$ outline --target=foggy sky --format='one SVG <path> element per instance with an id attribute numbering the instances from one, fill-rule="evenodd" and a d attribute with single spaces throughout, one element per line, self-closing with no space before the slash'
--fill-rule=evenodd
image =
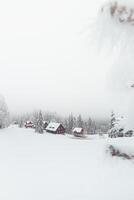
<path id="1" fill-rule="evenodd" d="M 67 0 L 69 1 L 61 0 L 26 0 L 22 1 L 12 0 L 13 1 L 7 0 L 2 2 L 1 1 L 0 10 L 0 64 L 1 68 L 0 79 L 0 90 L 2 95 L 4 95 L 10 111 L 15 112 L 21 112 L 34 109 L 40 109 L 47 110 L 61 114 L 66 115 L 70 113 L 78 114 L 80 113 L 85 116 L 91 115 L 104 117 L 109 115 L 112 106 L 108 99 L 113 97 L 108 96 L 107 81 L 107 60 L 101 57 L 93 51 L 93 46 L 89 41 L 90 35 L 89 33 L 91 28 L 90 26 L 99 8 L 100 0 Z"/>

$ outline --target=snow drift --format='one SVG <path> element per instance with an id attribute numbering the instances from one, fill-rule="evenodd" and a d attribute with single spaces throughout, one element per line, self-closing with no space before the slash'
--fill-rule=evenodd
<path id="1" fill-rule="evenodd" d="M 41 134 L 37 134 L 33 130 L 14 127 L 0 130 L 0 189 L 0 199 L 5 200 L 45 200 L 75 200 L 73 199 L 82 200 L 120 200 L 127 200 L 125 199 L 133 200 L 134 198 L 133 182 L 134 178 L 134 167 L 131 162 L 116 158 L 114 159 L 105 152 L 107 144 L 107 140 L 101 139 L 95 136 L 91 136 L 89 140 L 76 140 L 72 139 L 68 136 L 48 134 L 47 133 Z M 126 137 L 127 146 L 131 145 L 131 150 L 134 150 L 133 145 L 133 141 L 131 144 Z M 122 140 L 117 139 L 116 144 L 121 146 Z M 110 140 L 109 143 L 111 143 L 116 140 Z"/>

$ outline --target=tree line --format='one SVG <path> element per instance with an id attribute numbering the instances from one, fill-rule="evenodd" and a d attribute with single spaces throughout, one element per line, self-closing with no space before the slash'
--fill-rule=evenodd
<path id="1" fill-rule="evenodd" d="M 88 134 L 95 134 L 99 132 L 107 133 L 109 126 L 109 124 L 107 120 L 96 120 L 89 117 L 87 119 L 83 118 L 81 114 L 80 114 L 77 116 L 75 116 L 71 113 L 69 116 L 65 117 L 61 116 L 54 112 L 47 112 L 43 111 L 39 110 L 41 111 L 35 111 L 23 114 L 15 115 L 17 114 L 12 115 L 10 120 L 12 124 L 13 123 L 16 122 L 16 125 L 17 123 L 19 127 L 23 127 L 25 122 L 30 120 L 31 121 L 33 122 L 36 127 L 39 122 L 41 118 L 43 121 L 52 122 L 57 122 L 62 124 L 65 128 L 67 133 L 71 134 L 72 133 L 72 129 L 76 127 L 80 127 L 84 129 L 84 131 Z"/>
<path id="2" fill-rule="evenodd" d="M 81 114 L 80 114 L 77 116 L 75 116 L 71 113 L 69 116 L 65 117 L 61 116 L 54 112 L 49 112 L 38 110 L 32 112 L 28 112 L 21 114 L 13 114 L 9 113 L 7 105 L 5 101 L 4 97 L 0 96 L 0 128 L 4 128 L 12 124 L 17 123 L 20 128 L 23 127 L 26 121 L 31 121 L 34 123 L 35 127 L 38 127 L 42 123 L 41 121 L 53 122 L 57 122 L 62 124 L 65 128 L 67 133 L 71 134 L 72 133 L 72 129 L 76 127 L 80 127 L 84 129 L 84 131 L 88 134 L 94 134 L 98 133 L 98 131 L 105 133 L 106 133 L 109 127 L 108 121 L 102 120 L 97 120 L 93 119 L 89 116 L 87 119 L 83 118 Z M 39 132 L 38 130 L 35 131 Z"/>

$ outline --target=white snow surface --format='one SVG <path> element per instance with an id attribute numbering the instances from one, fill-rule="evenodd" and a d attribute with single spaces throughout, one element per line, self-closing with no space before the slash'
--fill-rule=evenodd
<path id="1" fill-rule="evenodd" d="M 72 139 L 71 136 L 56 135 L 47 133 L 41 134 L 35 133 L 33 129 L 21 129 L 14 126 L 0 131 L 0 199 L 5 200 L 73 200 L 125 200 L 134 200 L 134 188 L 133 190 L 134 182 L 134 164 L 130 161 L 110 157 L 110 155 L 105 152 L 108 144 L 116 143 L 117 145 L 121 145 L 124 141 L 123 139 L 115 139 L 99 138 L 99 136 L 89 136 L 88 140 Z M 124 138 L 127 145 L 131 144 L 133 151 L 134 149 L 134 138 Z"/>

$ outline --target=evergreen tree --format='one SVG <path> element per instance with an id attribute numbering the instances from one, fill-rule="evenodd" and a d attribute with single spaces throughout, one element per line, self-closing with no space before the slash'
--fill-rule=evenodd
<path id="1" fill-rule="evenodd" d="M 116 120 L 116 118 L 114 112 L 112 111 L 111 115 L 110 128 L 113 128 L 115 124 Z"/>
<path id="2" fill-rule="evenodd" d="M 93 125 L 92 130 L 93 128 L 93 134 L 96 134 L 96 129 L 97 129 L 95 121 L 94 120 Z"/>
<path id="3" fill-rule="evenodd" d="M 87 133 L 87 134 L 91 133 L 92 127 L 92 121 L 90 117 L 89 116 L 86 127 Z"/>
<path id="4" fill-rule="evenodd" d="M 24 124 L 23 118 L 21 117 L 20 116 L 18 124 L 19 128 L 22 128 Z"/>
<path id="5" fill-rule="evenodd" d="M 108 132 L 109 137 L 112 137 L 110 138 L 115 137 L 117 136 L 117 132 L 115 128 L 116 120 L 115 114 L 112 110 L 111 114 L 110 125 L 110 130 Z"/>
<path id="6" fill-rule="evenodd" d="M 118 116 L 118 118 L 116 117 L 114 112 L 111 113 L 110 129 L 108 132 L 109 136 L 109 137 L 113 138 L 114 137 L 123 136 L 123 129 L 124 131 L 122 122 L 123 121 L 123 117 L 119 118 Z"/>
<path id="7" fill-rule="evenodd" d="M 9 124 L 9 114 L 8 110 L 4 97 L 0 96 L 0 128 L 4 128 L 8 126 Z"/>
<path id="8" fill-rule="evenodd" d="M 68 117 L 68 121 L 67 125 L 68 123 L 67 128 L 68 133 L 72 134 L 70 133 L 72 133 L 72 129 L 73 129 L 76 123 L 76 120 L 72 114 Z"/>
<path id="9" fill-rule="evenodd" d="M 80 114 L 77 119 L 77 126 L 81 128 L 84 128 L 84 123 L 82 118 Z"/>
<path id="10" fill-rule="evenodd" d="M 38 115 L 37 124 L 36 125 L 35 132 L 39 133 L 43 133 L 43 118 L 41 110 Z"/>

